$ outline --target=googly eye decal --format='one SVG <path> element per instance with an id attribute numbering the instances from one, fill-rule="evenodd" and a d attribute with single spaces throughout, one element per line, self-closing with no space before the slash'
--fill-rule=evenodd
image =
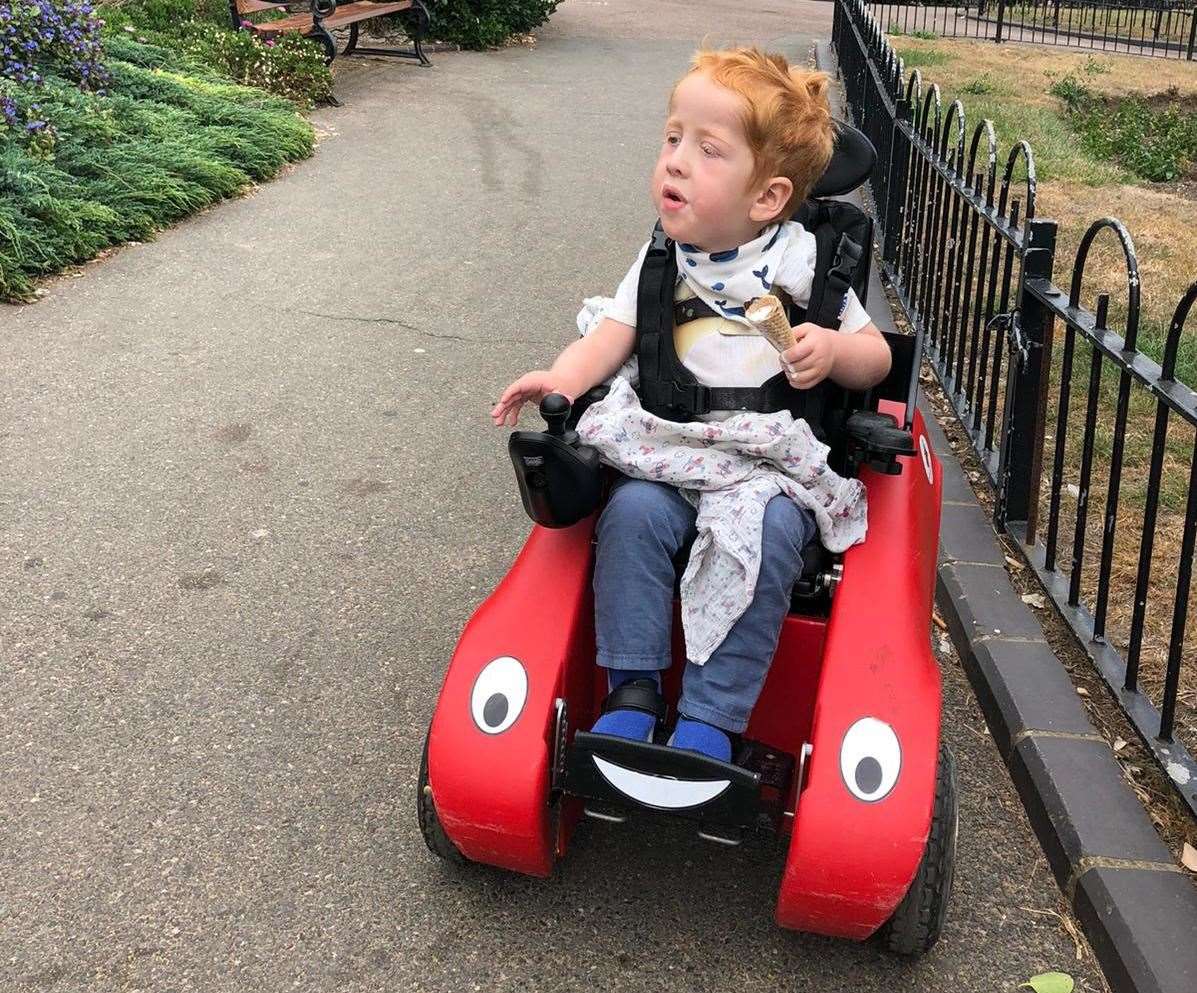
<path id="1" fill-rule="evenodd" d="M 513 657 L 504 656 L 494 659 L 483 668 L 476 679 L 471 692 L 470 704 L 472 717 L 477 727 L 486 734 L 500 734 L 512 726 L 519 716 L 527 699 L 528 681 L 526 673 L 521 663 Z"/>
<path id="2" fill-rule="evenodd" d="M 849 791 L 857 798 L 866 802 L 877 802 L 889 794 L 897 781 L 901 764 L 901 751 L 897 736 L 889 725 L 875 718 L 865 717 L 855 722 L 846 732 L 841 747 L 840 763 L 843 780 Z"/>
<path id="3" fill-rule="evenodd" d="M 930 484 L 934 485 L 934 477 L 930 451 L 925 435 L 919 435 L 919 448 L 921 460 L 925 474 Z"/>

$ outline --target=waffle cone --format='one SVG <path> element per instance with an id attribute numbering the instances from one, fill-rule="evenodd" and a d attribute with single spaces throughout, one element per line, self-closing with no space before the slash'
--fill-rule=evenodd
<path id="1" fill-rule="evenodd" d="M 783 352 L 794 345 L 796 340 L 782 304 L 775 296 L 765 295 L 755 299 L 747 309 L 747 319 L 760 334 L 769 341 L 778 352 Z"/>

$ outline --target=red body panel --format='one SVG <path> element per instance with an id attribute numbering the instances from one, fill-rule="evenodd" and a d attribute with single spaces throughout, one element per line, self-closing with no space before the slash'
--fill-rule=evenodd
<path id="1" fill-rule="evenodd" d="M 901 476 L 861 470 L 869 495 L 869 539 L 844 554 L 844 578 L 835 594 L 830 621 L 791 614 L 783 625 L 777 654 L 746 736 L 797 755 L 808 741 L 814 747 L 791 827 L 791 841 L 776 910 L 777 921 L 787 927 L 859 939 L 869 936 L 892 912 L 910 884 L 925 846 L 933 804 L 940 717 L 940 679 L 930 648 L 929 625 L 937 552 L 941 486 L 939 469 L 917 414 L 913 431 L 918 455 L 904 459 Z M 594 517 L 559 532 L 535 527 L 508 575 L 468 622 L 447 672 L 429 737 L 429 781 L 442 827 L 465 856 L 478 861 L 538 876 L 548 875 L 577 818 L 579 803 L 567 799 L 558 818 L 549 804 L 555 699 L 566 699 L 571 730 L 590 728 L 606 688 L 594 662 L 592 573 Z M 840 745 L 848 726 L 868 715 L 892 726 L 901 745 L 901 771 L 890 794 L 873 803 L 857 800 L 847 789 L 840 774 Z M 528 676 L 528 698 L 513 725 L 500 734 L 484 734 L 471 717 L 470 695 L 481 668 L 500 655 L 520 660 Z M 684 660 L 679 620 L 675 618 L 675 665 L 665 679 L 666 696 L 675 701 Z M 883 404 L 881 409 L 901 415 L 898 405 Z"/>
<path id="2" fill-rule="evenodd" d="M 940 678 L 931 650 L 929 629 L 936 565 L 941 492 L 939 465 L 930 450 L 922 419 L 917 415 L 913 430 L 917 455 L 903 459 L 902 475 L 886 476 L 864 468 L 859 476 L 868 486 L 869 537 L 844 555 L 844 578 L 833 599 L 810 740 L 813 747 L 797 809 L 776 911 L 777 922 L 791 928 L 858 939 L 866 938 L 889 917 L 907 890 L 923 853 L 933 807 L 940 722 Z M 840 748 L 845 732 L 859 717 L 876 717 L 893 727 L 901 747 L 901 770 L 891 793 L 872 804 L 855 798 L 845 786 L 840 768 Z"/>
<path id="3" fill-rule="evenodd" d="M 557 841 L 549 806 L 549 774 L 556 697 L 566 698 L 573 728 L 593 723 L 590 700 L 594 677 L 592 570 L 593 517 L 562 531 L 535 527 L 509 573 L 466 625 L 446 675 L 429 735 L 428 772 L 436 808 L 446 833 L 469 859 L 533 875 L 548 876 L 555 858 Z M 471 716 L 470 699 L 475 678 L 490 659 L 509 655 L 521 661 L 528 675 L 528 697 L 514 725 L 498 735 L 481 732 Z"/>

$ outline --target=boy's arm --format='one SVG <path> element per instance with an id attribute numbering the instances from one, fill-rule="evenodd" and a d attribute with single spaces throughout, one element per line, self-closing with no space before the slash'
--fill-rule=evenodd
<path id="1" fill-rule="evenodd" d="M 562 351 L 549 371 L 556 383 L 556 391 L 565 394 L 571 401 L 614 374 L 631 356 L 635 343 L 635 329 L 624 323 L 605 317 L 592 332 L 574 342 Z"/>
<path id="2" fill-rule="evenodd" d="M 828 376 L 836 383 L 850 390 L 865 390 L 882 381 L 889 373 L 893 358 L 888 344 L 875 324 L 871 322 L 850 335 L 832 331 L 831 336 L 835 344 L 831 370 Z"/>
<path id="3" fill-rule="evenodd" d="M 515 426 L 524 402 L 537 402 L 550 392 L 562 393 L 571 401 L 616 372 L 632 354 L 635 342 L 635 328 L 606 317 L 590 334 L 574 342 L 563 350 L 549 370 L 537 370 L 527 373 L 508 386 L 490 413 L 495 425 Z"/>

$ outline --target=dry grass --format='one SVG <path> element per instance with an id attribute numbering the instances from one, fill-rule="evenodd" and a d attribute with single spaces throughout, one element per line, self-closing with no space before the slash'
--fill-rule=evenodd
<path id="1" fill-rule="evenodd" d="M 1057 107 L 1057 101 L 1047 93 L 1053 80 L 1068 74 L 1084 76 L 1087 64 L 1109 65 L 1109 72 L 1093 75 L 1101 92 L 1116 96 L 1134 93 L 1158 93 L 1174 87 L 1181 93 L 1197 93 L 1197 68 L 1191 63 L 1101 52 L 1079 51 L 1054 47 L 946 39 L 929 40 L 900 36 L 890 38 L 891 46 L 910 63 L 906 53 L 934 50 L 947 56 L 946 61 L 936 64 L 932 79 L 953 96 L 968 83 L 980 77 L 985 77 L 1009 94 L 1033 106 Z"/>
<path id="2" fill-rule="evenodd" d="M 1192 186 L 1140 182 L 1113 163 L 1095 161 L 1082 150 L 1063 117 L 1060 101 L 1048 92 L 1055 81 L 1071 73 L 1096 92 L 1115 97 L 1136 94 L 1154 96 L 1174 88 L 1181 97 L 1197 94 L 1197 72 L 1191 64 L 987 43 L 897 37 L 890 41 L 908 63 L 921 64 L 925 85 L 939 83 L 944 107 L 959 94 L 969 116 L 969 138 L 977 121 L 988 116 L 996 124 L 1002 164 L 1013 140 L 1024 136 L 1034 148 L 1038 181 L 1037 214 L 1059 222 L 1055 282 L 1067 291 L 1080 238 L 1095 219 L 1110 215 L 1122 220 L 1134 239 L 1142 286 L 1140 346 L 1158 359 L 1175 305 L 1197 273 L 1197 197 Z M 1154 538 L 1141 662 L 1141 688 L 1160 705 L 1175 601 L 1180 542 L 1194 440 L 1194 431 L 1174 416 L 1169 425 Z M 1156 402 L 1142 389 L 1133 388 L 1126 427 L 1116 527 L 1113 532 L 1106 624 L 1107 639 L 1126 658 L 1142 536 Z M 1115 369 L 1105 368 L 1097 387 L 1097 417 L 1088 516 L 1081 567 L 1080 604 L 1095 612 L 1107 496 L 1114 445 L 1118 379 Z M 1070 575 L 1092 350 L 1079 341 L 1074 355 L 1070 407 L 1065 438 L 1056 568 Z M 1117 329 L 1125 325 L 1126 271 L 1121 250 L 1110 233 L 1102 233 L 1086 264 L 1082 301 L 1091 310 L 1100 291 L 1111 295 L 1110 324 Z M 1176 735 L 1197 755 L 1197 607 L 1191 590 L 1182 659 Z M 1049 491 L 1057 431 L 1064 329 L 1056 326 L 1039 501 L 1039 541 L 1047 532 Z M 1000 430 L 1006 356 L 1002 356 L 1003 371 L 997 382 L 997 426 Z M 1196 317 L 1186 330 L 1191 370 Z M 984 358 L 985 368 L 992 370 L 993 349 Z"/>
<path id="3" fill-rule="evenodd" d="M 921 70 L 926 84 L 939 84 L 944 105 L 959 96 L 965 106 L 970 131 L 983 117 L 995 121 L 1002 163 L 1013 141 L 1025 137 L 1034 151 L 1038 184 L 1037 215 L 1059 221 L 1056 282 L 1067 278 L 1081 237 L 1092 222 L 1107 215 L 1121 219 L 1131 233 L 1139 260 L 1143 298 L 1142 322 L 1148 334 L 1147 351 L 1168 326 L 1177 301 L 1197 274 L 1197 191 L 1192 184 L 1155 184 L 1139 181 L 1113 163 L 1096 161 L 1084 152 L 1062 115 L 1061 101 L 1048 92 L 1055 81 L 1071 73 L 1096 92 L 1113 97 L 1162 94 L 1174 88 L 1180 97 L 1197 95 L 1197 69 L 1191 64 L 1128 56 L 1095 55 L 1028 46 L 899 37 L 890 41 L 902 57 L 915 65 L 929 57 L 935 63 Z M 1118 300 L 1126 295 L 1122 255 L 1099 242 L 1086 271 L 1086 288 L 1111 291 L 1114 317 L 1119 317 Z"/>
<path id="4" fill-rule="evenodd" d="M 1151 40 L 1156 36 L 1161 41 L 1184 43 L 1188 40 L 1191 21 L 1187 11 L 1178 11 L 1171 15 L 1150 10 L 1133 10 L 1122 8 L 1109 8 L 1054 6 L 1040 2 L 1007 6 L 1004 21 L 1011 26 L 1023 25 L 1028 29 L 1053 31 L 1058 30 L 1061 34 L 1085 32 L 1108 38 L 1112 43 L 1114 39 Z"/>

